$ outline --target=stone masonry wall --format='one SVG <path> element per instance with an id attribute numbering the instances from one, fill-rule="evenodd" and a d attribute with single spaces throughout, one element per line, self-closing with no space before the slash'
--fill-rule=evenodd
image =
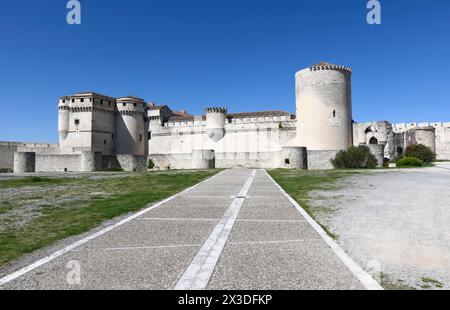
<path id="1" fill-rule="evenodd" d="M 308 169 L 311 170 L 322 170 L 333 169 L 333 166 L 331 162 L 331 159 L 333 159 L 339 151 L 321 151 L 309 150 L 307 151 L 308 155 Z"/>
<path id="2" fill-rule="evenodd" d="M 54 155 L 40 154 L 36 154 L 36 172 L 62 172 L 66 171 L 71 172 L 81 172 L 81 154 L 61 155 L 58 154 Z"/>
<path id="3" fill-rule="evenodd" d="M 124 154 L 119 154 L 117 155 L 104 155 L 102 158 L 102 166 L 103 170 L 107 170 L 113 168 L 119 168 L 125 171 L 142 171 L 147 170 L 148 160 L 147 156 L 140 156 Z"/>
<path id="4" fill-rule="evenodd" d="M 3 170 L 12 172 L 14 165 L 14 153 L 18 151 L 19 152 L 35 152 L 36 154 L 47 153 L 51 153 L 58 152 L 58 145 L 54 144 L 33 143 L 11 142 L 0 142 L 0 170 Z"/>

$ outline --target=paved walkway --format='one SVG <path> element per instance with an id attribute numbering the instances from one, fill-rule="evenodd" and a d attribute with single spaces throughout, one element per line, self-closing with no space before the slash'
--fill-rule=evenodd
<path id="1" fill-rule="evenodd" d="M 369 287 L 364 279 L 372 280 L 361 270 L 351 270 L 352 261 L 347 257 L 339 257 L 332 248 L 282 191 L 263 170 L 232 169 L 228 170 L 157 206 L 144 211 L 86 239 L 9 276 L 0 280 L 1 289 L 363 289 Z M 76 284 L 78 266 L 80 271 L 80 284 Z"/>

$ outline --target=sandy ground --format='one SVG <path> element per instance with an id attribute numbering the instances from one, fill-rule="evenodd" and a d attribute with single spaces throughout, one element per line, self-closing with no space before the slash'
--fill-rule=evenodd
<path id="1" fill-rule="evenodd" d="M 434 168 L 400 170 L 382 170 L 340 180 L 337 189 L 329 191 L 316 191 L 311 194 L 311 204 L 315 207 L 317 221 L 329 227 L 330 231 L 338 236 L 338 243 L 362 266 L 369 270 L 380 271 L 374 275 L 381 281 L 385 281 L 395 287 L 430 288 L 440 288 L 441 283 L 445 289 L 450 289 L 450 163 L 440 163 Z"/>

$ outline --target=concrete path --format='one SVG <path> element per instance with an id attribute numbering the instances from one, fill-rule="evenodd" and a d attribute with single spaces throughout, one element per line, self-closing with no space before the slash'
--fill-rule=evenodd
<path id="1" fill-rule="evenodd" d="M 13 274 L 0 280 L 0 289 L 363 289 L 369 287 L 371 278 L 361 270 L 348 268 L 352 261 L 334 248 L 325 240 L 268 175 L 264 170 L 231 169 L 224 172 L 173 198 L 166 201 L 154 208 L 150 208 L 103 231 Z"/>

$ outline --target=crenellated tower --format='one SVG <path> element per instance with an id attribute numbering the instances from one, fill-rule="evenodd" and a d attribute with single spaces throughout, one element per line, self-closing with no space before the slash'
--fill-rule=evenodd
<path id="1" fill-rule="evenodd" d="M 325 62 L 322 62 L 297 72 L 296 77 L 297 132 L 296 145 L 306 147 L 310 150 L 341 150 L 346 149 L 353 144 L 352 137 L 352 121 L 351 68 L 343 66 L 330 64 Z"/>
<path id="2" fill-rule="evenodd" d="M 70 98 L 68 97 L 63 97 L 59 99 L 58 106 L 58 127 L 60 143 L 64 141 L 67 137 L 69 132 L 69 128 L 70 106 Z"/>
<path id="3" fill-rule="evenodd" d="M 146 155 L 146 151 L 148 150 L 148 140 L 147 136 L 149 123 L 146 111 L 147 107 L 147 103 L 143 99 L 133 96 L 118 98 L 116 103 L 117 105 L 116 130 L 117 137 L 115 145 L 116 154 Z"/>
<path id="4" fill-rule="evenodd" d="M 216 142 L 220 141 L 224 137 L 226 133 L 225 127 L 227 112 L 227 107 L 212 107 L 205 110 L 206 114 L 206 130 L 210 139 Z"/>

